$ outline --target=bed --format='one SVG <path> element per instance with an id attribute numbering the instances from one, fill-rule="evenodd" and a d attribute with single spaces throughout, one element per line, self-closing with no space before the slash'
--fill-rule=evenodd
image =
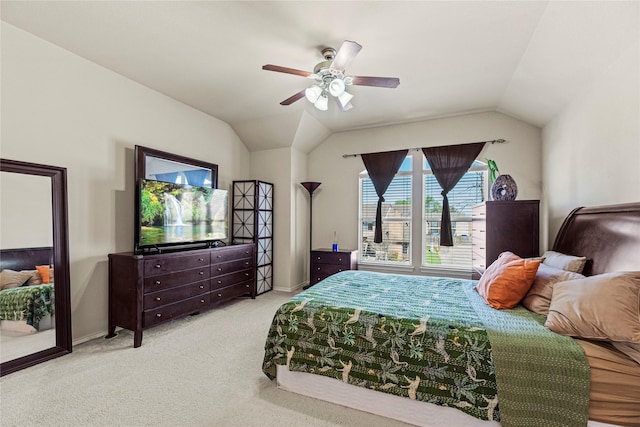
<path id="1" fill-rule="evenodd" d="M 626 338 L 633 344 L 640 336 L 587 339 L 574 332 L 556 333 L 558 320 L 570 315 L 562 304 L 562 297 L 569 295 L 570 302 L 582 301 L 570 293 L 577 289 L 585 295 L 602 290 L 602 283 L 626 287 L 640 296 L 640 275 L 632 272 L 640 271 L 640 203 L 576 209 L 565 219 L 548 257 L 538 262 L 548 271 L 561 254 L 582 257 L 581 273 L 562 273 L 563 280 L 551 285 L 546 315 L 521 305 L 503 311 L 491 308 L 475 289 L 480 283 L 471 280 L 382 274 L 360 271 L 342 272 L 328 278 L 282 305 L 275 314 L 266 342 L 263 371 L 282 388 L 418 425 L 520 426 L 551 425 L 563 426 L 640 425 L 640 359 L 618 345 Z"/>
<path id="2" fill-rule="evenodd" d="M 0 250 L 0 283 L 2 287 L 0 291 L 0 329 L 10 331 L 24 333 L 34 333 L 53 327 L 54 311 L 54 289 L 52 264 L 53 260 L 53 252 L 51 247 L 6 249 Z"/>

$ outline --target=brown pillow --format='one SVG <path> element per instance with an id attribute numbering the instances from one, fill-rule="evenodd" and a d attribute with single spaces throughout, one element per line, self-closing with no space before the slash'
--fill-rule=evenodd
<path id="1" fill-rule="evenodd" d="M 8 269 L 3 269 L 5 270 L 0 271 L 0 290 L 8 289 L 22 286 L 28 281 L 30 277 L 30 273 L 25 273 L 12 270 Z"/>
<path id="2" fill-rule="evenodd" d="M 544 260 L 543 263 L 548 266 L 558 268 L 564 270 L 578 273 L 582 273 L 583 270 L 586 263 L 586 257 L 583 257 L 568 255 L 553 251 L 547 251 L 541 256 Z"/>
<path id="3" fill-rule="evenodd" d="M 526 294 L 533 282 L 536 272 L 541 261 L 539 260 L 524 259 L 510 252 L 503 252 L 487 269 L 480 279 L 478 284 L 475 288 L 489 306 L 499 309 L 512 308 L 516 306 Z"/>
<path id="4" fill-rule="evenodd" d="M 536 313 L 547 316 L 552 296 L 553 288 L 554 284 L 562 281 L 579 279 L 586 277 L 580 274 L 548 266 L 543 263 L 538 268 L 532 285 L 527 294 L 521 303 L 526 308 Z"/>
<path id="5" fill-rule="evenodd" d="M 640 271 L 634 272 L 608 273 L 579 279 L 556 283 L 553 289 L 553 293 L 548 315 L 545 325 L 551 330 L 560 334 L 590 339 L 640 343 Z"/>
<path id="6" fill-rule="evenodd" d="M 25 285 L 27 286 L 38 285 L 42 284 L 42 279 L 40 275 L 37 270 L 22 270 L 21 273 L 26 273 L 30 275 L 28 280 Z"/>

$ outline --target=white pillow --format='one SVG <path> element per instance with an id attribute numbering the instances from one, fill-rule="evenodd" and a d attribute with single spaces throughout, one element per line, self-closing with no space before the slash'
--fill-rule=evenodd
<path id="1" fill-rule="evenodd" d="M 563 270 L 578 273 L 582 273 L 583 270 L 586 263 L 586 257 L 583 257 L 568 255 L 553 251 L 546 251 L 541 257 L 544 259 L 543 264 Z"/>

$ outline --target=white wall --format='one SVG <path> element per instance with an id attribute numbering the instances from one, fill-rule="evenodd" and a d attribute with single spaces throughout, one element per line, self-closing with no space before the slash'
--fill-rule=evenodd
<path id="1" fill-rule="evenodd" d="M 108 293 L 107 253 L 133 250 L 134 208 L 133 146 L 137 144 L 219 164 L 219 187 L 228 189 L 232 180 L 249 177 L 249 152 L 232 129 L 225 123 L 136 83 L 8 24 L 1 22 L 2 71 L 1 82 L 2 122 L 0 155 L 5 158 L 66 167 L 68 172 L 72 322 L 74 342 L 105 334 L 107 327 Z"/>
<path id="2" fill-rule="evenodd" d="M 640 42 L 636 39 L 635 45 L 628 50 L 574 100 L 543 129 L 543 173 L 545 204 L 548 208 L 548 223 L 543 226 L 551 245 L 564 218 L 574 207 L 634 202 L 640 201 Z"/>
<path id="3" fill-rule="evenodd" d="M 309 154 L 308 180 L 323 182 L 314 197 L 313 247 L 331 247 L 334 230 L 338 233 L 341 248 L 358 249 L 358 174 L 365 169 L 360 157 L 343 158 L 342 154 L 352 154 L 396 150 L 396 149 L 459 144 L 503 138 L 510 142 L 506 144 L 487 144 L 478 159 L 490 158 L 496 161 L 502 173 L 509 173 L 516 180 L 518 187 L 518 199 L 541 199 L 541 129 L 500 113 L 478 113 L 447 118 L 333 134 Z"/>
<path id="4" fill-rule="evenodd" d="M 306 174 L 306 154 L 296 148 L 290 147 L 252 152 L 250 155 L 251 173 L 252 178 L 274 183 L 274 257 L 273 261 L 274 277 L 274 290 L 289 291 L 302 287 L 303 282 L 303 260 L 306 253 L 303 246 L 306 241 L 303 237 L 308 233 L 307 222 L 301 220 L 304 214 L 298 212 L 305 209 L 304 191 L 299 182 L 304 181 Z"/>

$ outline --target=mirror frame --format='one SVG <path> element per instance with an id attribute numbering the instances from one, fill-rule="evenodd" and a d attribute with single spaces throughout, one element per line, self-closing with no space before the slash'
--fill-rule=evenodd
<path id="1" fill-rule="evenodd" d="M 205 169 L 211 170 L 211 188 L 217 188 L 218 176 L 218 165 L 162 151 L 146 147 L 135 145 L 135 178 L 136 186 L 146 175 L 146 158 L 147 156 L 160 158 L 178 163 L 182 163 L 189 166 L 196 166 Z"/>
<path id="2" fill-rule="evenodd" d="M 71 315 L 69 269 L 68 220 L 67 177 L 66 168 L 5 159 L 0 159 L 0 172 L 6 172 L 47 177 L 51 179 L 54 266 L 55 276 L 54 290 L 56 341 L 56 346 L 11 360 L 0 364 L 0 377 L 43 362 L 72 352 Z"/>

